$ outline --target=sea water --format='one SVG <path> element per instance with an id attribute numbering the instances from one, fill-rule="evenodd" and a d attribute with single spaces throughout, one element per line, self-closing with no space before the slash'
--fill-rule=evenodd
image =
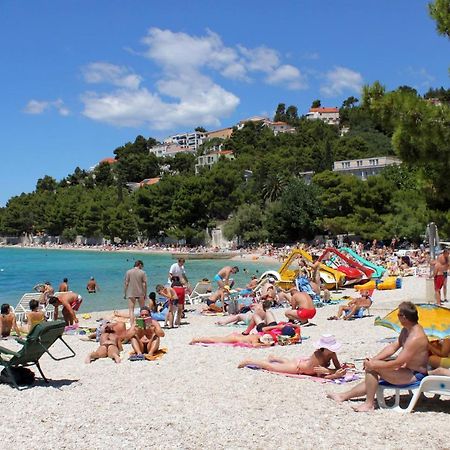
<path id="1" fill-rule="evenodd" d="M 80 312 L 87 312 L 120 309 L 127 308 L 127 301 L 123 299 L 125 271 L 133 267 L 136 259 L 143 260 L 148 279 L 149 292 L 154 291 L 157 284 L 166 284 L 170 267 L 176 260 L 172 258 L 170 253 L 164 254 L 121 252 L 15 248 L 0 248 L 0 303 L 8 303 L 15 307 L 24 293 L 31 292 L 36 284 L 50 281 L 56 292 L 63 278 L 68 278 L 69 289 L 82 295 L 83 301 Z M 237 261 L 223 260 L 187 260 L 185 264 L 186 273 L 192 286 L 205 277 L 211 280 L 220 269 L 227 265 L 238 266 L 240 270 L 234 277 L 236 285 L 243 288 L 253 274 L 258 276 L 268 269 L 277 269 L 273 265 L 244 260 Z M 88 294 L 86 287 L 88 281 L 91 276 L 95 278 L 100 288 L 96 294 Z"/>

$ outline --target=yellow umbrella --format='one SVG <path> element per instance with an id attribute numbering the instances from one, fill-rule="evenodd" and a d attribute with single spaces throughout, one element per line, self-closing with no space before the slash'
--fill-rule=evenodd
<path id="1" fill-rule="evenodd" d="M 426 334 L 430 340 L 435 339 L 439 339 L 450 338 L 450 309 L 432 304 L 416 304 L 418 312 L 419 320 L 420 325 L 423 327 Z M 397 316 L 398 312 L 398 307 L 396 309 L 387 314 L 384 318 L 377 317 L 375 320 L 375 325 L 384 326 L 400 333 L 402 327 Z"/>

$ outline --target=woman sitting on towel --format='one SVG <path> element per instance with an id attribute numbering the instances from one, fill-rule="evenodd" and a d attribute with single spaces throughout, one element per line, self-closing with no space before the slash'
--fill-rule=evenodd
<path id="1" fill-rule="evenodd" d="M 302 374 L 322 377 L 328 379 L 342 378 L 345 374 L 347 369 L 342 368 L 337 357 L 336 352 L 340 349 L 341 345 L 333 335 L 322 335 L 319 341 L 315 342 L 314 346 L 316 349 L 312 355 L 308 358 L 290 359 L 281 358 L 274 356 L 269 356 L 268 360 L 257 360 L 247 359 L 242 361 L 237 368 L 243 368 L 247 366 L 253 366 L 270 371 L 292 374 Z M 332 361 L 334 365 L 334 369 L 328 368 Z"/>
<path id="2" fill-rule="evenodd" d="M 220 343 L 231 344 L 245 344 L 249 345 L 253 347 L 265 347 L 274 345 L 275 342 L 273 338 L 270 334 L 266 334 L 260 335 L 259 334 L 243 335 L 239 333 L 234 333 L 224 336 L 219 336 L 203 337 L 193 338 L 190 343 L 191 344 L 203 343 L 208 344 Z"/>

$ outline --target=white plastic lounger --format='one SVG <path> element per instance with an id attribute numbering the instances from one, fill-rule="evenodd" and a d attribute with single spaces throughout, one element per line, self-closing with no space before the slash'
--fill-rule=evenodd
<path id="1" fill-rule="evenodd" d="M 446 396 L 450 397 L 450 377 L 448 376 L 428 375 L 419 382 L 407 385 L 392 385 L 384 381 L 380 381 L 376 395 L 379 407 L 383 409 L 391 409 L 398 412 L 407 413 L 411 413 L 422 394 L 433 394 L 435 397 Z M 407 407 L 403 409 L 400 405 L 400 392 L 405 390 L 409 392 L 412 397 Z M 395 390 L 395 400 L 393 405 L 389 406 L 385 403 L 384 392 L 386 390 Z"/>

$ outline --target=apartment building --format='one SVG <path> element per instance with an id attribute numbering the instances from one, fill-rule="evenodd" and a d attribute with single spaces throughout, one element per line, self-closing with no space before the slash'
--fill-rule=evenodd
<path id="1" fill-rule="evenodd" d="M 316 108 L 310 108 L 308 113 L 306 114 L 306 118 L 310 120 L 321 120 L 328 124 L 335 125 L 339 125 L 340 118 L 339 115 L 339 108 L 335 107 L 320 107 Z"/>
<path id="2" fill-rule="evenodd" d="M 226 159 L 233 160 L 235 156 L 231 150 L 223 150 L 221 151 L 215 151 L 205 155 L 199 156 L 197 159 L 197 163 L 195 166 L 195 174 L 198 175 L 201 169 L 207 167 L 205 168 L 211 169 L 212 166 L 218 162 L 221 157 L 225 157 Z"/>
<path id="3" fill-rule="evenodd" d="M 353 160 L 339 161 L 334 162 L 333 171 L 355 175 L 364 180 L 369 176 L 378 174 L 383 169 L 388 166 L 401 164 L 401 160 L 397 158 L 389 156 L 379 156 L 381 157 L 376 157 L 357 159 Z"/>
<path id="4" fill-rule="evenodd" d="M 183 148 L 187 148 L 192 150 L 197 151 L 198 147 L 203 143 L 206 137 L 206 133 L 194 131 L 189 133 L 182 133 L 170 136 L 164 140 L 163 144 L 171 145 L 175 145 Z"/>

